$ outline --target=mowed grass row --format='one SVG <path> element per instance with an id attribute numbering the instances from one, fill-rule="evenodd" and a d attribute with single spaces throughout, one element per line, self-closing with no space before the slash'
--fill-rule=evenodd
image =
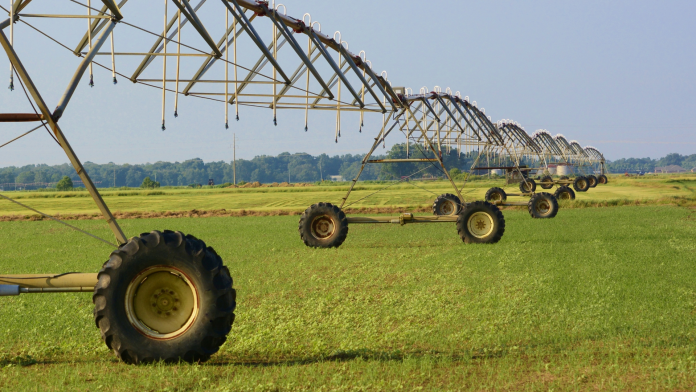
<path id="1" fill-rule="evenodd" d="M 201 364 L 130 366 L 118 363 L 102 342 L 93 321 L 91 294 L 38 294 L 0 298 L 0 388 L 11 390 L 200 390 L 259 391 L 302 390 L 694 390 L 696 382 L 696 209 L 664 206 L 563 209 L 554 220 L 531 220 L 525 211 L 505 211 L 507 226 L 502 242 L 494 245 L 464 245 L 453 224 L 399 225 L 352 225 L 346 243 L 339 249 L 322 250 L 305 248 L 297 233 L 297 217 L 194 218 L 121 220 L 122 227 L 131 235 L 156 229 L 175 229 L 198 236 L 216 249 L 232 271 L 238 293 L 237 318 L 227 342 L 209 363 Z M 107 246 L 52 222 L 0 222 L 0 270 L 4 273 L 96 272 L 111 252 Z M 79 227 L 109 239 L 109 232 L 100 221 L 75 221 Z"/>
<path id="2" fill-rule="evenodd" d="M 263 211 L 285 210 L 302 211 L 312 204 L 322 201 L 339 204 L 348 189 L 346 185 L 294 188 L 208 189 L 166 189 L 150 191 L 134 190 L 130 191 L 102 190 L 104 199 L 113 212 L 154 212 L 227 209 L 232 210 Z M 696 194 L 696 175 L 631 178 L 612 176 L 608 185 L 600 185 L 584 193 L 576 193 L 578 201 L 620 201 L 651 200 L 673 197 L 693 198 Z M 347 203 L 352 207 L 429 207 L 440 193 L 454 193 L 451 185 L 444 181 L 431 182 L 415 182 L 418 187 L 408 184 L 359 184 Z M 86 191 L 78 192 L 6 192 L 2 193 L 47 214 L 95 214 L 100 212 Z M 502 186 L 510 193 L 520 193 L 516 185 L 503 186 L 503 181 L 471 181 L 462 191 L 466 200 L 483 200 L 487 190 L 495 186 Z M 0 215 L 30 215 L 35 214 L 18 205 L 0 199 Z M 538 186 L 538 192 L 545 191 Z M 389 188 L 376 193 L 385 187 Z"/>

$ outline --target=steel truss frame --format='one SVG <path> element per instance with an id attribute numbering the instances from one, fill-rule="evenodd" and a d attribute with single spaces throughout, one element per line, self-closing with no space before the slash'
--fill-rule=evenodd
<path id="1" fill-rule="evenodd" d="M 341 112 L 360 112 L 360 130 L 364 125 L 364 114 L 383 114 L 381 126 L 371 148 L 362 161 L 362 166 L 341 203 L 344 207 L 366 164 L 397 162 L 430 162 L 440 167 L 463 203 L 464 197 L 444 166 L 442 155 L 456 145 L 459 153 L 479 151 L 477 162 L 487 154 L 514 156 L 519 167 L 520 157 L 541 154 L 541 150 L 524 131 L 510 124 L 495 124 L 476 103 L 447 88 L 444 93 L 438 85 L 431 91 L 424 87 L 415 95 L 411 89 L 392 87 L 385 70 L 378 76 L 363 51 L 356 54 L 350 51 L 339 31 L 330 36 L 321 32 L 321 25 L 305 13 L 301 19 L 288 16 L 286 7 L 257 0 L 200 0 L 194 5 L 188 0 L 164 0 L 164 24 L 160 32 L 152 32 L 128 22 L 124 9 L 134 7 L 134 1 L 101 0 L 102 8 L 95 8 L 73 1 L 85 7 L 84 15 L 26 13 L 31 0 L 14 0 L 7 20 L 0 22 L 0 42 L 13 67 L 38 109 L 34 114 L 0 114 L 0 122 L 39 121 L 49 127 L 91 195 L 119 244 L 125 244 L 127 239 L 58 125 L 79 83 L 88 70 L 92 86 L 94 63 L 112 72 L 114 84 L 119 77 L 162 90 L 162 130 L 166 130 L 165 113 L 167 95 L 174 94 L 174 114 L 178 116 L 178 102 L 181 95 L 220 102 L 224 108 L 224 124 L 229 127 L 229 109 L 233 106 L 238 121 L 240 106 L 268 108 L 277 124 L 277 110 L 305 110 L 305 131 L 311 109 L 336 111 L 335 141 L 341 136 Z M 70 52 L 82 59 L 54 111 L 50 110 L 15 51 L 11 33 L 8 39 L 3 30 L 21 22 L 61 45 L 65 45 L 27 22 L 33 18 L 88 19 L 87 31 Z M 383 160 L 370 159 L 375 150 L 394 131 L 402 132 L 409 146 L 422 144 L 432 157 Z M 216 41 L 209 32 L 212 21 L 200 17 L 204 3 L 225 14 L 225 33 Z M 79 279 L 59 284 L 56 279 L 43 277 L 32 283 L 34 288 L 50 288 L 60 291 L 79 291 L 90 285 Z M 114 33 L 117 26 L 130 27 L 154 37 L 151 45 L 142 42 L 117 42 Z M 242 66 L 237 48 L 240 40 L 249 40 L 259 51 L 257 61 L 250 67 Z M 597 154 L 563 144 L 562 155 L 574 159 L 581 154 L 586 162 L 597 162 Z M 134 56 L 141 60 L 127 75 L 116 68 L 117 60 Z M 419 222 L 452 221 L 451 217 L 424 218 L 404 215 L 397 219 L 402 223 Z M 204 43 L 199 47 L 185 43 L 181 31 L 189 24 L 194 31 L 187 35 Z M 156 59 L 163 58 L 161 78 L 146 77 Z M 181 61 L 199 61 L 195 72 L 182 74 Z M 223 63 L 224 77 L 209 78 L 214 66 Z M 269 26 L 272 30 L 272 39 L 266 42 L 258 31 Z M 169 57 L 176 61 L 174 77 L 166 70 Z M 107 56 L 111 61 L 110 66 L 95 62 L 96 56 Z M 298 40 L 301 34 L 308 38 L 304 47 Z M 174 4 L 174 14 L 168 14 L 167 4 Z M 368 223 L 365 219 L 353 218 L 353 223 Z M 4 277 L 0 283 L 17 282 Z M 269 65 L 270 76 L 261 72 Z M 127 47 L 126 51 L 116 51 L 115 47 Z M 95 274 L 86 274 L 89 283 Z M 109 40 L 111 50 L 103 49 Z M 270 24 L 261 26 L 266 17 Z M 374 218 L 370 222 L 386 220 Z"/>

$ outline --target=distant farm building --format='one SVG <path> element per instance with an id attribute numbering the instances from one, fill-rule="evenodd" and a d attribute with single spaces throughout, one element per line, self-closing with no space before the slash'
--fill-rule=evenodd
<path id="1" fill-rule="evenodd" d="M 687 171 L 687 170 L 677 165 L 668 165 L 670 166 L 661 167 L 657 167 L 655 168 L 655 172 L 656 174 L 665 173 L 682 173 Z"/>
<path id="2" fill-rule="evenodd" d="M 330 177 L 331 181 L 341 182 L 345 181 L 343 176 L 339 175 L 331 175 Z"/>

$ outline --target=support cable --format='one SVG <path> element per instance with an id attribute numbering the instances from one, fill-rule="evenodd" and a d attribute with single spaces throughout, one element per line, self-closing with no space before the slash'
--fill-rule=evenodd
<path id="1" fill-rule="evenodd" d="M 29 134 L 42 127 L 45 123 L 42 122 L 42 124 L 17 137 L 1 145 L 0 144 L 0 148 L 1 148 Z"/>
<path id="2" fill-rule="evenodd" d="M 394 183 L 373 193 L 368 195 L 349 204 L 344 207 L 342 207 L 343 209 L 347 208 L 356 203 L 366 199 L 391 187 L 407 180 L 419 173 L 428 169 L 427 167 L 423 169 L 422 169 L 417 172 L 416 172 L 409 176 L 405 177 Z"/>
<path id="3" fill-rule="evenodd" d="M 17 201 L 4 195 L 0 194 L 0 198 L 1 197 L 7 200 L 39 214 L 45 217 L 55 221 L 71 228 L 75 230 L 105 243 L 118 249 L 118 246 L 108 241 L 65 222 L 59 219 L 39 211 Z"/>
<path id="4" fill-rule="evenodd" d="M 27 92 L 23 82 L 19 75 L 17 74 L 20 85 L 22 88 L 27 99 L 32 107 L 32 108 L 37 116 L 37 118 L 41 116 L 34 105 L 33 101 L 32 101 Z M 48 128 L 45 121 L 44 123 L 43 121 L 42 125 L 57 144 L 62 147 L 58 141 Z M 16 74 L 16 69 L 15 72 Z"/>

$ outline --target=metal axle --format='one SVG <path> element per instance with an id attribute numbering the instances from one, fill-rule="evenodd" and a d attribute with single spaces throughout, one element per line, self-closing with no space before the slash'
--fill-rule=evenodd
<path id="1" fill-rule="evenodd" d="M 457 216 L 415 216 L 411 213 L 404 213 L 397 217 L 348 217 L 347 219 L 349 224 L 385 223 L 399 224 L 404 225 L 408 223 L 425 223 L 448 222 L 457 222 Z"/>

